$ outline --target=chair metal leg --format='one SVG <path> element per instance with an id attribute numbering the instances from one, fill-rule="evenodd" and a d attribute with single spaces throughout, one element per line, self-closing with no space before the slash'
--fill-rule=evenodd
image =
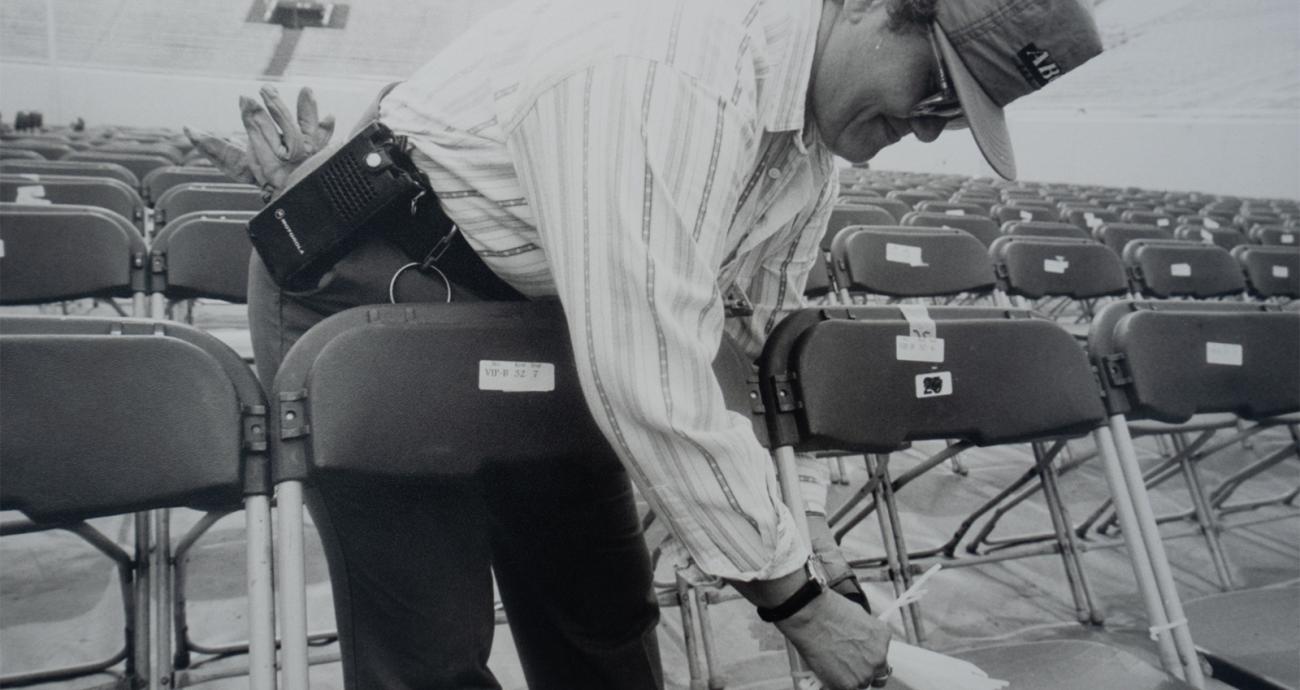
<path id="1" fill-rule="evenodd" d="M 1070 527 L 1068 512 L 1060 494 L 1058 470 L 1051 461 L 1051 456 L 1043 455 L 1040 444 L 1033 444 L 1041 475 L 1046 505 L 1056 536 L 1057 546 L 1063 562 L 1067 579 L 1076 608 L 1076 618 L 1081 623 L 1099 625 L 1102 617 L 1094 606 L 1079 554 L 1079 550 Z"/>
<path id="2" fill-rule="evenodd" d="M 304 534 L 303 511 L 303 485 L 297 481 L 286 481 L 278 484 L 277 495 L 278 523 L 278 578 L 281 621 L 281 661 L 283 690 L 307 690 L 308 684 L 307 630 L 306 615 Z"/>
<path id="3" fill-rule="evenodd" d="M 712 631 L 711 619 L 709 611 L 709 596 L 692 587 L 695 606 L 697 607 L 700 631 L 700 637 L 704 654 L 705 670 L 708 690 L 724 690 L 725 682 L 719 673 L 717 650 Z"/>
<path id="4" fill-rule="evenodd" d="M 676 583 L 678 606 L 681 614 L 685 653 L 687 658 L 689 685 L 690 690 L 708 690 L 705 672 L 701 667 L 699 643 L 697 639 L 697 631 L 693 606 L 693 589 L 683 576 L 678 574 Z"/>
<path id="5" fill-rule="evenodd" d="M 781 446 L 774 450 L 776 473 L 783 497 L 798 530 L 807 543 L 810 534 L 800 489 L 795 454 L 792 446 Z M 804 683 L 815 677 L 805 666 L 794 647 L 787 642 L 786 647 L 790 665 L 790 676 L 794 688 L 802 688 Z"/>
<path id="6" fill-rule="evenodd" d="M 901 596 L 911 585 L 910 559 L 898 519 L 898 513 L 887 468 L 888 456 L 872 455 L 867 457 L 870 475 L 877 480 L 877 504 L 880 509 L 876 510 L 882 533 L 882 539 L 890 565 L 890 573 L 896 597 Z M 900 617 L 903 621 L 905 633 L 911 643 L 922 644 L 925 637 L 920 618 L 919 604 L 909 604 L 900 610 Z"/>
<path id="7" fill-rule="evenodd" d="M 153 630 L 151 637 L 151 687 L 173 687 L 173 677 L 171 666 L 172 653 L 170 628 L 171 618 L 171 582 L 168 576 L 170 556 L 170 509 L 154 510 L 154 544 L 151 554 L 151 569 L 153 575 L 150 582 L 151 598 L 151 623 Z"/>
<path id="8" fill-rule="evenodd" d="M 1220 537 L 1222 528 L 1206 497 L 1195 463 L 1190 458 L 1184 457 L 1180 464 L 1192 503 L 1196 522 L 1205 539 L 1221 588 L 1225 591 L 1231 591 L 1234 587 L 1230 569 L 1222 545 Z"/>
<path id="9" fill-rule="evenodd" d="M 1139 535 L 1125 534 L 1126 540 L 1140 538 L 1147 552 L 1157 588 L 1166 613 L 1165 625 L 1169 627 L 1183 672 L 1181 676 L 1191 685 L 1201 690 L 1205 687 L 1204 677 L 1171 570 L 1133 447 L 1126 422 L 1122 414 L 1110 418 L 1110 436 L 1128 495 L 1131 499 Z"/>
<path id="10" fill-rule="evenodd" d="M 257 495 L 247 497 L 245 512 L 248 538 L 246 548 L 249 636 L 249 690 L 275 690 L 275 638 L 274 621 L 275 607 L 273 591 L 271 521 L 269 496 Z"/>

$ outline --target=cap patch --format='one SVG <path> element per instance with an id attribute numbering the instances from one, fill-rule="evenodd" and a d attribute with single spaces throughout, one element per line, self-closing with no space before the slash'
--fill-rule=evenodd
<path id="1" fill-rule="evenodd" d="M 1037 88 L 1041 88 L 1054 79 L 1060 76 L 1063 72 L 1059 65 L 1054 61 L 1048 51 L 1039 49 L 1031 42 L 1017 53 L 1020 61 L 1017 66 L 1025 79 Z"/>

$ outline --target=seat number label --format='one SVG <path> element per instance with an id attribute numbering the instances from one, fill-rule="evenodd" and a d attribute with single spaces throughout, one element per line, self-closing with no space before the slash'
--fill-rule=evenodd
<path id="1" fill-rule="evenodd" d="M 479 375 L 479 389 L 508 392 L 548 392 L 555 390 L 555 365 L 549 363 L 480 360 Z"/>
<path id="2" fill-rule="evenodd" d="M 917 399 L 952 395 L 952 373 L 944 371 L 920 374 L 915 377 L 915 390 Z"/>
<path id="3" fill-rule="evenodd" d="M 1243 349 L 1241 344 L 1206 342 L 1206 361 L 1210 364 L 1234 366 L 1243 366 Z"/>

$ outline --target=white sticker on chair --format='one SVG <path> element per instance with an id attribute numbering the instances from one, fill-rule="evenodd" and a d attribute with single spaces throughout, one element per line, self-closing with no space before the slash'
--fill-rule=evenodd
<path id="1" fill-rule="evenodd" d="M 1021 220 L 1026 221 L 1032 221 L 1034 216 L 1032 212 L 1022 210 L 1018 212 Z"/>
<path id="2" fill-rule="evenodd" d="M 901 361 L 912 361 L 917 362 L 940 363 L 944 362 L 944 342 L 943 338 L 926 337 L 896 336 L 896 360 Z"/>
<path id="3" fill-rule="evenodd" d="M 1084 212 L 1084 219 L 1086 224 L 1089 229 L 1095 229 L 1104 223 L 1104 221 L 1091 212 Z"/>
<path id="4" fill-rule="evenodd" d="M 1292 233 L 1283 233 L 1280 237 L 1281 243 L 1286 244 L 1295 244 L 1295 235 Z"/>
<path id="5" fill-rule="evenodd" d="M 1069 262 L 1062 256 L 1057 256 L 1053 259 L 1044 259 L 1044 271 L 1048 273 L 1059 274 L 1064 274 L 1067 270 L 1069 266 Z"/>
<path id="6" fill-rule="evenodd" d="M 1203 229 L 1199 231 L 1202 243 L 1207 244 L 1214 244 L 1214 235 L 1207 230 Z"/>
<path id="7" fill-rule="evenodd" d="M 915 386 L 917 399 L 952 395 L 952 373 L 944 371 L 920 374 L 915 377 Z"/>
<path id="8" fill-rule="evenodd" d="M 22 204 L 43 205 L 52 205 L 52 201 L 45 198 L 45 189 L 43 185 L 24 185 L 17 187 L 14 202 Z"/>
<path id="9" fill-rule="evenodd" d="M 916 267 L 923 267 L 928 265 L 922 261 L 922 248 L 915 246 L 890 243 L 886 243 L 886 260 L 890 262 L 902 263 Z"/>
<path id="10" fill-rule="evenodd" d="M 1220 228 L 1220 224 L 1212 218 L 1207 217 L 1203 219 L 1203 226 L 1207 228 L 1214 229 Z"/>
<path id="11" fill-rule="evenodd" d="M 548 392 L 555 390 L 555 364 L 548 363 L 480 360 L 479 379 L 479 389 L 509 392 Z"/>
<path id="12" fill-rule="evenodd" d="M 1190 277 L 1192 274 L 1191 265 L 1186 263 L 1179 263 L 1170 265 L 1170 275 L 1176 277 Z"/>
<path id="13" fill-rule="evenodd" d="M 1243 366 L 1243 347 L 1239 344 L 1206 342 L 1206 361 L 1210 364 L 1234 366 Z"/>
<path id="14" fill-rule="evenodd" d="M 4 258 L 5 254 L 4 240 L 0 239 L 0 258 Z"/>
<path id="15" fill-rule="evenodd" d="M 961 216 L 967 215 L 964 209 L 949 209 L 944 212 L 948 215 Z"/>
<path id="16" fill-rule="evenodd" d="M 1167 227 L 1170 223 L 1170 218 L 1157 218 L 1156 223 L 1157 227 Z"/>
<path id="17" fill-rule="evenodd" d="M 1283 278 L 1281 279 L 1289 278 L 1289 267 L 1284 265 L 1274 265 L 1272 268 L 1272 276 L 1275 278 Z"/>

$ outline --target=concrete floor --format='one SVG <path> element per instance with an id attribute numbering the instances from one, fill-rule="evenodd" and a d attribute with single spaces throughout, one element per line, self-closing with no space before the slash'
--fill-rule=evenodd
<path id="1" fill-rule="evenodd" d="M 1124 548 L 1095 548 L 1082 556 L 1094 599 L 1104 616 L 1104 627 L 1078 624 L 1059 558 L 1046 556 L 941 571 L 934 577 L 922 604 L 928 647 L 945 652 L 1004 642 L 1067 638 L 1093 640 L 1118 646 L 1154 664 L 1158 663 Z M 51 532 L 0 539 L 0 671 L 10 673 L 107 656 L 119 645 L 122 616 L 113 570 L 103 557 L 70 533 Z M 943 542 L 966 514 L 1029 467 L 1033 459 L 1024 447 L 969 451 L 961 456 L 970 473 L 963 477 L 944 467 L 933 470 L 899 493 L 903 521 L 913 549 Z M 226 516 L 198 544 L 189 559 L 189 619 L 193 638 L 212 644 L 240 640 L 245 634 L 242 588 L 242 517 Z M 713 606 L 711 623 L 718 645 L 715 673 L 730 688 L 787 688 L 785 652 L 774 627 L 759 622 L 745 601 L 732 601 Z M 1223 539 L 1235 584 L 1243 590 L 1295 582 L 1300 576 L 1300 518 L 1292 517 L 1229 531 Z M 1184 601 L 1220 591 L 1203 538 L 1168 539 L 1169 558 Z M 1079 521 L 1108 494 L 1099 463 L 1090 461 L 1063 478 L 1063 492 L 1073 519 Z M 1235 467 L 1291 441 L 1284 431 L 1270 431 L 1257 437 L 1251 450 L 1237 446 L 1202 465 L 1206 485 L 1212 486 Z M 669 689 L 688 687 L 679 611 L 665 608 L 659 633 Z M 319 545 L 312 540 L 308 553 L 310 628 L 318 631 L 333 627 L 329 589 Z M 504 688 L 514 690 L 525 687 L 507 627 L 498 626 L 491 664 Z M 1239 491 L 1240 499 L 1261 498 L 1300 483 L 1300 462 L 1288 461 Z M 1049 524 L 1040 499 L 1027 502 L 1008 515 L 998 533 L 1007 535 L 1044 530 Z M 843 544 L 853 558 L 881 555 L 879 529 L 871 518 L 849 534 Z M 1180 478 L 1152 491 L 1157 513 L 1180 511 L 1189 504 Z M 114 675 L 101 674 L 37 686 L 51 690 L 117 687 Z M 201 306 L 200 321 L 239 332 L 237 309 Z M 321 690 L 341 688 L 337 662 L 312 667 L 312 687 Z M 928 442 L 891 458 L 891 470 L 897 475 L 940 446 Z M 120 543 L 130 543 L 129 521 L 119 517 L 93 521 L 95 526 Z M 865 479 L 864 463 L 857 457 L 846 462 L 851 487 L 834 487 L 833 506 Z M 239 673 L 243 657 L 198 662 L 193 673 Z M 879 607 L 893 598 L 888 583 L 868 582 L 868 594 Z M 173 513 L 174 539 L 196 520 L 199 514 L 181 509 Z M 202 683 L 213 690 L 247 686 L 241 677 Z M 1159 451 L 1152 441 L 1139 444 L 1146 463 Z M 1073 454 L 1086 454 L 1091 444 L 1085 439 L 1071 444 Z M 1285 514 L 1271 508 L 1248 517 Z M 1186 525 L 1169 525 L 1170 531 L 1185 531 Z"/>

